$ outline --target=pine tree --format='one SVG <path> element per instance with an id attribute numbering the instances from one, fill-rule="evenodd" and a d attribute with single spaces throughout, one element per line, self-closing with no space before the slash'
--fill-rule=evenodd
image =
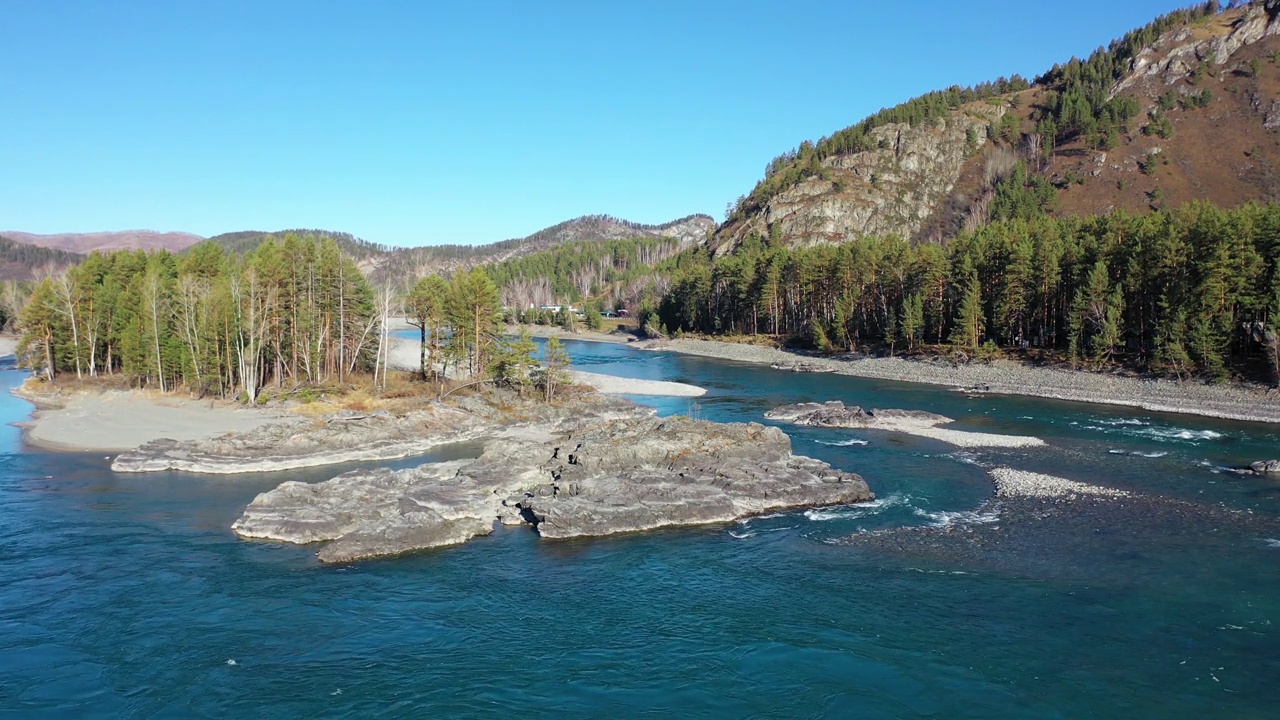
<path id="1" fill-rule="evenodd" d="M 964 289 L 950 342 L 957 347 L 966 349 L 976 354 L 980 343 L 983 330 L 983 314 L 981 288 L 977 272 L 972 272 Z"/>
<path id="2" fill-rule="evenodd" d="M 499 297 L 497 288 L 481 268 L 477 268 L 455 276 L 451 284 L 448 299 L 448 310 L 449 322 L 453 332 L 451 342 L 460 357 L 467 357 L 470 375 L 478 373 L 486 368 L 485 360 L 497 339 L 497 316 L 499 309 Z"/>
<path id="3" fill-rule="evenodd" d="M 539 364 L 535 357 L 537 346 L 527 329 L 523 329 L 517 339 L 509 342 L 500 342 L 493 365 L 493 374 L 496 382 L 516 389 L 519 396 L 523 398 L 525 390 L 534 385 L 536 372 Z"/>
<path id="4" fill-rule="evenodd" d="M 547 342 L 544 349 L 544 366 L 539 375 L 539 381 L 544 391 L 546 402 L 553 402 L 556 394 L 560 388 L 569 383 L 569 377 L 567 369 L 571 361 L 558 338 L 552 337 Z"/>
<path id="5" fill-rule="evenodd" d="M 416 283 L 406 299 L 408 323 L 420 329 L 420 361 L 419 372 L 422 379 L 426 380 L 434 375 L 433 367 L 438 361 L 447 319 L 447 301 L 449 290 L 448 283 L 439 276 L 433 274 L 422 278 Z"/>
<path id="6" fill-rule="evenodd" d="M 902 335 L 908 346 L 908 351 L 914 351 L 916 343 L 923 329 L 924 324 L 923 299 L 920 293 L 913 293 L 906 298 L 903 305 L 900 329 Z"/>

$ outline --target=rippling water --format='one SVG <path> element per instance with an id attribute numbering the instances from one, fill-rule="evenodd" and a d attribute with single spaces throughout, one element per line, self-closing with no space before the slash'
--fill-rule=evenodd
<path id="1" fill-rule="evenodd" d="M 1277 428 L 1031 399 L 965 396 L 948 390 L 825 375 L 808 375 L 606 345 L 569 342 L 576 365 L 591 371 L 699 384 L 711 391 L 700 399 L 639 398 L 666 413 L 688 413 L 715 420 L 753 420 L 782 402 L 836 399 L 869 406 L 928 409 L 960 419 L 959 429 L 1035 434 L 1051 444 L 1041 449 L 961 451 L 934 441 L 884 433 L 787 427 L 798 451 L 863 474 L 880 497 L 872 504 L 782 514 L 735 524 L 587 541 L 542 542 L 527 529 L 504 529 L 459 548 L 343 568 L 318 567 L 313 549 L 237 540 L 227 528 L 254 495 L 287 479 L 322 480 L 349 467 L 227 478 L 186 474 L 114 475 L 102 456 L 45 453 L 23 447 L 16 428 L 0 427 L 0 715 L 16 717 L 185 717 L 572 715 L 606 716 L 668 712 L 700 716 L 963 717 L 1265 717 L 1280 710 L 1279 535 L 1261 531 L 1280 517 L 1280 482 L 1223 474 L 1221 468 L 1280 454 Z M 999 464 L 1113 486 L 1177 504 L 1179 514 L 1086 516 L 1031 529 L 1014 549 L 989 546 L 948 555 L 907 543 L 893 550 L 846 540 L 904 527 L 945 526 L 941 547 L 957 547 L 978 529 L 1012 521 L 984 503 L 992 493 L 984 468 Z M 0 420 L 22 420 L 30 406 L 4 394 Z M 430 459 L 467 456 L 475 448 L 445 448 Z M 5 389 L 21 381 L 16 370 L 0 369 Z"/>

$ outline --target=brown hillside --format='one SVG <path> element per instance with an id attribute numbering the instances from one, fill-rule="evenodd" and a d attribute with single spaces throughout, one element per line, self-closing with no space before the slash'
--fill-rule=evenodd
<path id="1" fill-rule="evenodd" d="M 1177 206 L 1193 200 L 1207 200 L 1224 207 L 1280 199 L 1280 19 L 1273 19 L 1262 3 L 1252 3 L 1170 31 L 1138 53 L 1111 93 L 1136 99 L 1139 111 L 1109 149 L 1091 148 L 1082 137 L 1055 148 L 1050 158 L 1041 157 L 1034 119 L 1052 92 L 1042 85 L 973 102 L 920 124 L 888 123 L 869 131 L 876 148 L 822 158 L 819 171 L 770 196 L 761 209 L 732 217 L 715 235 L 711 244 L 719 254 L 736 247 L 748 234 L 773 235 L 798 245 L 844 241 L 858 236 L 895 234 L 924 241 L 943 241 L 965 228 L 984 224 L 996 177 L 1020 160 L 1058 187 L 1055 215 L 1084 215 Z M 998 127 L 1013 122 L 1015 133 L 1002 136 Z"/>
<path id="2" fill-rule="evenodd" d="M 1088 149 L 1077 142 L 1062 148 L 1044 171 L 1060 188 L 1058 213 L 1068 215 L 1103 213 L 1115 209 L 1143 211 L 1153 207 L 1174 207 L 1200 198 L 1228 208 L 1253 200 L 1280 200 L 1280 64 L 1280 36 L 1268 35 L 1235 51 L 1221 64 L 1207 53 L 1215 38 L 1228 37 L 1247 21 L 1242 11 L 1225 14 L 1190 33 L 1176 33 L 1163 39 L 1151 52 L 1151 66 L 1171 64 L 1155 74 L 1135 74 L 1121 92 L 1139 100 L 1141 110 L 1121 144 L 1109 151 Z M 1143 133 L 1164 94 L 1175 93 L 1180 102 L 1166 112 L 1174 131 L 1169 138 Z M 1187 107 L 1187 98 L 1206 91 L 1213 93 L 1206 107 Z M 1190 54 L 1195 61 L 1182 68 L 1176 58 Z"/>
<path id="3" fill-rule="evenodd" d="M 0 234 L 18 243 L 33 245 L 86 255 L 95 250 L 109 251 L 122 249 L 167 250 L 175 252 L 183 250 L 203 240 L 202 236 L 180 232 L 169 232 L 165 233 L 149 230 L 131 230 L 114 232 L 42 234 L 37 234 L 13 231 L 4 231 Z"/>

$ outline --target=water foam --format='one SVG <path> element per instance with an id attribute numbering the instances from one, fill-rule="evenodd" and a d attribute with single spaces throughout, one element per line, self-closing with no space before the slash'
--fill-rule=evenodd
<path id="1" fill-rule="evenodd" d="M 862 439 L 852 438 L 846 440 L 833 442 L 821 441 L 822 440 L 817 441 L 819 444 L 836 447 L 861 446 L 869 445 L 869 441 Z"/>
<path id="2" fill-rule="evenodd" d="M 1124 455 L 1147 458 L 1158 458 L 1166 456 L 1169 452 L 1165 451 L 1131 451 L 1120 449 L 1111 449 L 1107 452 L 1114 455 Z"/>
<path id="3" fill-rule="evenodd" d="M 999 512 L 994 510 L 985 511 L 943 511 L 931 512 L 921 509 L 915 509 L 915 515 L 931 520 L 930 525 L 934 527 L 943 528 L 959 525 L 964 526 L 995 523 L 999 521 Z"/>
<path id="4" fill-rule="evenodd" d="M 876 514 L 885 508 L 909 503 L 909 496 L 896 493 L 891 495 L 868 502 L 832 508 L 806 510 L 803 514 L 808 520 L 816 522 L 844 519 L 853 519 Z"/>
<path id="5" fill-rule="evenodd" d="M 1195 443 L 1217 440 L 1224 437 L 1223 433 L 1212 430 L 1195 430 L 1177 427 L 1156 426 L 1147 421 L 1136 419 L 1122 419 L 1108 420 L 1107 419 L 1090 419 L 1089 424 L 1083 425 L 1084 429 L 1108 433 L 1118 433 L 1131 436 L 1148 438 L 1161 442 L 1185 441 Z"/>

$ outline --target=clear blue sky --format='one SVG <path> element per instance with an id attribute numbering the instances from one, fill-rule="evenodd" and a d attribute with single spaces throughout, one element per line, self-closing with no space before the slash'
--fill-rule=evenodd
<path id="1" fill-rule="evenodd" d="M 1184 4 L 1171 0 L 1077 0 L 1069 3 L 999 2 L 513 2 L 382 1 L 130 2 L 7 0 L 3 14 L 5 67 L 0 73 L 0 229 L 52 232 L 147 228 L 212 234 L 233 230 L 313 227 L 347 231 L 376 242 L 399 245 L 488 242 L 518 236 L 578 215 L 604 213 L 651 224 L 702 211 L 721 219 L 727 202 L 750 190 L 772 156 L 926 91 L 1013 74 L 1032 76 Z"/>

